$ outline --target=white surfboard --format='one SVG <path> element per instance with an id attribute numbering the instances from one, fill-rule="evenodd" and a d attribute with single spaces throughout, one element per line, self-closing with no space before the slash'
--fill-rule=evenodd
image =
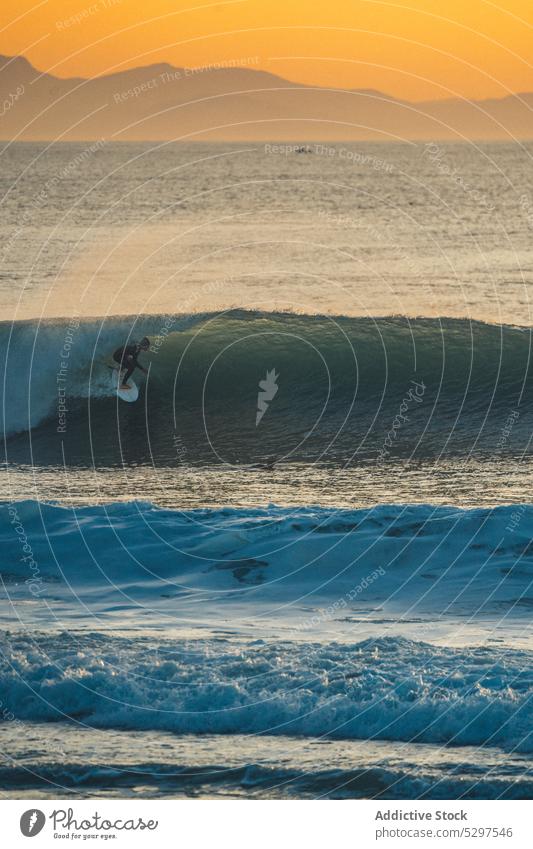
<path id="1" fill-rule="evenodd" d="M 127 402 L 134 402 L 138 399 L 139 393 L 138 387 L 130 377 L 128 381 L 130 388 L 129 390 L 124 390 L 119 388 L 121 385 L 121 371 L 117 368 L 113 368 L 111 376 L 112 386 L 116 389 L 116 393 L 118 397 Z"/>

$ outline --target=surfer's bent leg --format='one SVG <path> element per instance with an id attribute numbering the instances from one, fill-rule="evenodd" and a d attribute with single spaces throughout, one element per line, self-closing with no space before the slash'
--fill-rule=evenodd
<path id="1" fill-rule="evenodd" d="M 122 385 L 126 385 L 134 370 L 135 366 L 131 366 L 127 367 L 123 366 L 127 369 L 125 373 L 122 378 Z"/>

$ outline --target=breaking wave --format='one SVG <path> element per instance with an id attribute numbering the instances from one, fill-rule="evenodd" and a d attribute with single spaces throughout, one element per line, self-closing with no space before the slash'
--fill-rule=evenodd
<path id="1" fill-rule="evenodd" d="M 32 431 L 45 454 L 72 441 L 81 455 L 90 439 L 93 452 L 102 452 L 110 462 L 121 457 L 117 435 L 128 429 L 128 443 L 137 459 L 148 457 L 163 462 L 174 456 L 176 435 L 187 444 L 191 462 L 198 458 L 232 462 L 271 456 L 346 462 L 350 457 L 378 457 L 388 444 L 395 456 L 479 451 L 518 452 L 527 449 L 531 427 L 531 329 L 492 325 L 460 319 L 354 318 L 234 311 L 223 314 L 35 322 L 0 324 L 0 361 L 3 377 L 3 426 L 6 437 Z M 118 404 L 110 384 L 108 365 L 112 351 L 125 341 L 149 334 L 153 345 L 144 362 L 150 365 L 149 379 L 143 380 L 141 401 L 134 405 Z M 258 410 L 261 387 L 269 373 L 276 386 L 263 396 Z M 61 402 L 66 409 L 60 428 L 58 414 Z"/>
<path id="2" fill-rule="evenodd" d="M 485 649 L 450 649 L 399 638 L 376 638 L 349 645 L 283 642 L 236 645 L 213 640 L 185 641 L 112 638 L 106 635 L 62 635 L 34 639 L 11 636 L 3 637 L 0 681 L 5 707 L 20 719 L 49 722 L 71 720 L 99 728 L 163 730 L 181 734 L 265 734 L 346 739 L 377 739 L 427 743 L 497 747 L 524 753 L 533 751 L 533 684 L 529 651 Z"/>

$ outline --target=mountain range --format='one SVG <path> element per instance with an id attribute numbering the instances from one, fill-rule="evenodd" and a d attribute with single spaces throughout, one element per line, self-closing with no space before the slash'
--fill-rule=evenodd
<path id="1" fill-rule="evenodd" d="M 213 65 L 195 69 L 156 64 L 93 78 L 62 78 L 36 70 L 23 56 L 0 56 L 0 138 L 5 141 L 22 140 L 92 141 L 98 139 L 124 141 L 202 140 L 283 141 L 376 140 L 380 141 L 427 140 L 494 140 L 533 139 L 533 93 L 512 94 L 506 97 L 477 101 L 455 98 L 421 102 L 404 101 L 371 89 L 347 90 L 297 84 L 253 66 L 253 59 L 231 66 Z"/>

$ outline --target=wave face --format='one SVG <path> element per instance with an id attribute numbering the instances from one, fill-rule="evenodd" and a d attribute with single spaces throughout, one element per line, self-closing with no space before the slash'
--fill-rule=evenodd
<path id="1" fill-rule="evenodd" d="M 379 460 L 479 452 L 515 455 L 527 449 L 531 427 L 531 330 L 490 325 L 464 320 L 341 318 L 235 311 L 226 314 L 144 317 L 140 320 L 122 319 L 4 323 L 0 328 L 1 363 L 4 377 L 3 425 L 6 436 L 19 436 L 8 445 L 8 458 L 18 461 L 31 450 L 34 464 L 66 460 L 71 465 L 150 461 L 161 464 L 262 462 L 266 457 L 343 464 L 355 460 Z M 150 335 L 153 347 L 144 361 L 151 366 L 148 380 L 137 371 L 142 386 L 141 400 L 135 405 L 117 404 L 106 365 L 113 350 L 125 341 Z M 60 420 L 59 404 L 67 408 Z"/>
<path id="2" fill-rule="evenodd" d="M 533 751 L 533 684 L 529 652 L 489 649 L 450 649 L 399 638 L 378 638 L 348 645 L 279 643 L 240 645 L 213 640 L 187 641 L 111 638 L 93 633 L 34 638 L 3 636 L 0 681 L 5 707 L 23 721 L 55 722 L 72 719 L 95 728 L 172 731 L 177 734 L 257 734 L 375 740 L 497 747 L 524 753 Z"/>

